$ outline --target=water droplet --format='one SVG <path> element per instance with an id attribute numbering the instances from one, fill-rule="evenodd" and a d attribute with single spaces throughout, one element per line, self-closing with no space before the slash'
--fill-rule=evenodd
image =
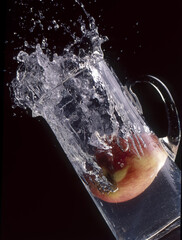
<path id="1" fill-rule="evenodd" d="M 34 30 L 34 27 L 32 27 L 28 30 L 31 32 L 35 31 Z"/>
<path id="2" fill-rule="evenodd" d="M 48 28 L 46 29 L 51 30 L 52 28 L 52 26 L 48 26 Z"/>
<path id="3" fill-rule="evenodd" d="M 58 29 L 59 27 L 59 25 L 57 23 L 54 27 L 54 29 Z"/>
<path id="4" fill-rule="evenodd" d="M 22 51 L 20 51 L 17 57 L 17 59 L 19 62 L 23 62 L 27 59 L 28 55 L 26 52 Z"/>
<path id="5" fill-rule="evenodd" d="M 24 41 L 24 46 L 26 47 L 30 46 L 29 45 L 27 41 Z"/>

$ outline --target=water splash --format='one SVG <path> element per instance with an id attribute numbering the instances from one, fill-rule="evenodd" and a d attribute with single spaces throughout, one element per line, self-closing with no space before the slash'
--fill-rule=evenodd
<path id="1" fill-rule="evenodd" d="M 26 108 L 30 108 L 34 117 L 41 116 L 46 120 L 55 134 L 59 142 L 73 165 L 79 176 L 83 177 L 85 181 L 94 181 L 100 191 L 105 192 L 116 191 L 117 187 L 104 175 L 103 170 L 96 162 L 95 156 L 96 148 L 108 149 L 111 145 L 104 140 L 112 141 L 114 136 L 118 136 L 126 139 L 134 133 L 139 134 L 143 131 L 150 132 L 142 118 L 136 118 L 135 111 L 131 111 L 134 107 L 130 106 L 131 110 L 126 109 L 128 99 L 126 90 L 120 84 L 115 75 L 108 66 L 104 60 L 104 55 L 101 47 L 102 43 L 106 41 L 107 37 L 100 36 L 94 18 L 86 11 L 84 5 L 77 0 L 76 1 L 84 11 L 88 24 L 87 26 L 82 16 L 77 19 L 81 30 L 81 36 L 79 36 L 64 24 L 60 25 L 72 37 L 72 43 L 68 44 L 63 50 L 63 54 L 47 54 L 48 42 L 44 36 L 41 44 L 38 43 L 31 53 L 24 51 L 20 51 L 17 57 L 19 64 L 16 77 L 11 84 L 11 89 L 13 100 L 16 106 Z M 142 147 L 135 146 L 135 150 L 139 156 L 143 154 Z M 57 21 L 53 20 L 53 24 L 57 30 L 59 26 Z M 39 16 L 41 20 L 44 19 L 42 12 Z M 30 46 L 26 40 L 26 46 Z M 125 151 L 129 150 L 127 145 Z"/>

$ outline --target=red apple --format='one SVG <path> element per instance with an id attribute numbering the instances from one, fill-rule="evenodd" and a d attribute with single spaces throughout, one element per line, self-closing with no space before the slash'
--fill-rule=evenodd
<path id="1" fill-rule="evenodd" d="M 105 139 L 105 143 L 108 147 L 107 146 L 107 150 L 103 149 L 97 149 L 96 154 L 96 161 L 101 168 L 105 177 L 106 177 L 113 187 L 112 191 L 109 190 L 107 191 L 101 189 L 92 177 L 92 181 L 88 181 L 91 192 L 97 197 L 107 202 L 115 203 L 124 202 L 134 198 L 138 196 L 148 188 L 155 178 L 159 171 L 165 163 L 167 156 L 166 152 L 163 149 L 158 139 L 154 134 L 149 134 L 145 133 L 140 135 L 133 135 L 126 140 L 120 138 L 114 137 Z"/>

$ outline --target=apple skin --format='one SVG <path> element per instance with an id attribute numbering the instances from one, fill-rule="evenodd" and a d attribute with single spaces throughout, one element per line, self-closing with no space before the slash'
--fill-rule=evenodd
<path id="1" fill-rule="evenodd" d="M 153 134 L 149 133 L 150 134 L 145 133 L 139 136 L 134 135 L 126 140 L 120 138 L 118 143 L 117 137 L 112 138 L 114 139 L 109 144 L 111 150 L 107 150 L 98 149 L 96 153 L 96 161 L 103 170 L 104 174 L 107 177 L 109 174 L 109 179 L 112 179 L 113 184 L 116 186 L 116 190 L 114 191 L 103 192 L 97 188 L 97 184 L 94 184 L 94 181 L 89 182 L 89 187 L 93 195 L 104 201 L 112 203 L 118 203 L 127 201 L 132 199 L 136 197 L 146 190 L 151 184 L 164 164 L 167 158 L 167 153 L 163 149 L 157 137 Z"/>

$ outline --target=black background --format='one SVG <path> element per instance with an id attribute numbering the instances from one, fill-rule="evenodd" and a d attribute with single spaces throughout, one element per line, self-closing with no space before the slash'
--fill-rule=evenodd
<path id="1" fill-rule="evenodd" d="M 35 119 L 22 110 L 12 108 L 7 84 L 15 77 L 17 65 L 16 61 L 12 60 L 17 54 L 22 43 L 13 33 L 18 31 L 19 15 L 24 14 L 15 2 L 8 0 L 2 7 L 2 28 L 3 33 L 1 46 L 3 59 L 1 85 L 1 91 L 3 117 L 2 130 L 3 141 L 2 154 L 2 209 L 2 240 L 16 239 L 23 240 L 56 240 L 61 239 L 114 240 L 114 238 L 71 166 L 50 129 L 42 119 Z M 87 10 L 96 20 L 101 34 L 109 36 L 109 41 L 103 45 L 106 60 L 114 69 L 124 85 L 128 79 L 135 79 L 142 74 L 151 74 L 160 78 L 169 88 L 178 108 L 180 119 L 182 119 L 182 36 L 182 2 L 178 0 L 169 1 L 165 0 L 140 1 L 132 0 L 108 1 L 99 0 L 95 1 L 83 1 Z M 146 120 L 159 135 L 163 136 L 167 134 L 167 123 L 163 105 L 152 89 L 145 88 L 136 90 L 140 94 Z M 65 40 L 61 41 L 57 36 L 52 35 L 52 45 L 62 46 Z M 34 38 L 33 34 L 27 29 L 22 31 L 23 40 Z M 181 169 L 181 145 L 176 160 Z M 70 8 L 66 21 L 73 17 L 72 9 Z M 35 8 L 39 7 L 38 1 L 29 1 Z M 55 14 L 55 9 L 49 12 L 49 17 Z"/>

